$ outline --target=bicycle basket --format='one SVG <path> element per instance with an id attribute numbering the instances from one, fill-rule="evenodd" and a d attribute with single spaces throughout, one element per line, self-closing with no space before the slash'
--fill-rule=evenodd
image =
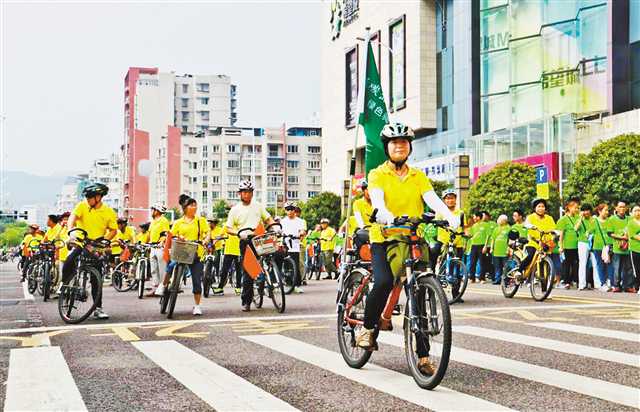
<path id="1" fill-rule="evenodd" d="M 254 237 L 252 240 L 253 245 L 256 251 L 259 256 L 275 253 L 278 249 L 278 245 L 279 243 L 277 234 L 272 233 L 268 233 L 263 235 Z"/>
<path id="2" fill-rule="evenodd" d="M 194 261 L 198 247 L 198 244 L 194 242 L 185 241 L 173 238 L 172 243 L 170 254 L 171 261 L 179 263 L 188 264 L 192 264 Z"/>

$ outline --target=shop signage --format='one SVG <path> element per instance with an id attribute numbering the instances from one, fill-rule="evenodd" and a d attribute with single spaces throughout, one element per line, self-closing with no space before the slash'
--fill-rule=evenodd
<path id="1" fill-rule="evenodd" d="M 336 40 L 340 35 L 342 28 L 347 26 L 354 22 L 359 17 L 359 0 L 331 0 L 331 15 L 330 22 L 331 26 L 332 40 Z"/>

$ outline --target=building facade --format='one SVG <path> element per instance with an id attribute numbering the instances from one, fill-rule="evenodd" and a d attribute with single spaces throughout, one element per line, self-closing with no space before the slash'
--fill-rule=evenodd
<path id="1" fill-rule="evenodd" d="M 272 129 L 241 127 L 215 127 L 207 131 L 194 134 L 185 134 L 179 137 L 179 150 L 169 148 L 176 143 L 169 138 L 163 138 L 155 159 L 160 175 L 156 179 L 157 185 L 155 189 L 165 204 L 174 204 L 181 192 L 196 198 L 203 213 L 210 215 L 214 204 L 222 199 L 231 206 L 238 201 L 238 183 L 244 179 L 253 180 L 255 188 L 254 198 L 268 207 L 281 207 L 285 200 L 304 201 L 317 194 L 321 191 L 322 174 L 321 167 L 322 145 L 320 128 L 299 127 Z M 170 176 L 175 170 L 179 170 L 178 189 L 168 191 Z M 176 164 L 169 166 L 172 156 Z"/>
<path id="2" fill-rule="evenodd" d="M 92 182 L 99 182 L 109 186 L 109 194 L 104 198 L 104 202 L 111 207 L 118 213 L 120 213 L 120 203 L 122 195 L 121 191 L 122 187 L 121 182 L 121 157 L 119 153 L 113 153 L 107 158 L 95 159 L 88 173 L 88 180 Z"/>
<path id="3" fill-rule="evenodd" d="M 236 86 L 232 85 L 229 77 L 222 75 L 177 75 L 172 72 L 167 73 L 161 72 L 156 68 L 131 67 L 125 76 L 124 93 L 124 142 L 121 148 L 123 161 L 121 169 L 122 197 L 120 202 L 124 214 L 130 216 L 137 222 L 145 220 L 147 215 L 145 211 L 150 205 L 159 201 L 157 193 L 153 188 L 157 187 L 156 177 L 162 175 L 157 169 L 157 163 L 152 160 L 159 148 L 163 137 L 167 138 L 181 132 L 190 133 L 207 129 L 213 124 L 233 125 L 237 118 L 236 109 L 237 105 Z"/>

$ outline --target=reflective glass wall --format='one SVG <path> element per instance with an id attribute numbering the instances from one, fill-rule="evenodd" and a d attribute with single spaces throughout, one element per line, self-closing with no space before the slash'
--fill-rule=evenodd
<path id="1" fill-rule="evenodd" d="M 629 30 L 630 36 L 629 40 L 630 44 L 631 64 L 631 105 L 635 108 L 640 108 L 640 0 L 630 0 L 630 23 Z"/>

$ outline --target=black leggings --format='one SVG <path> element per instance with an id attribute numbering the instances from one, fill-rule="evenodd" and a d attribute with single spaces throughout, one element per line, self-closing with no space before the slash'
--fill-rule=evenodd
<path id="1" fill-rule="evenodd" d="M 635 286 L 637 289 L 640 285 L 640 252 L 636 252 L 630 251 L 631 257 L 632 269 L 635 279 Z"/>
<path id="2" fill-rule="evenodd" d="M 74 248 L 69 254 L 66 259 L 63 265 L 62 272 L 62 284 L 67 285 L 77 272 L 77 260 L 82 251 L 82 248 Z M 102 293 L 100 293 L 96 300 L 97 293 L 102 287 L 102 283 L 98 284 L 98 280 L 91 276 L 90 279 L 92 291 L 92 297 L 96 303 L 96 308 L 102 308 Z"/>
<path id="3" fill-rule="evenodd" d="M 491 254 L 484 254 L 483 251 L 484 245 L 472 245 L 470 253 L 470 261 L 469 274 L 471 279 L 475 278 L 485 280 L 485 274 L 490 268 Z M 478 261 L 480 262 L 480 274 L 476 273 L 476 269 Z"/>
<path id="4" fill-rule="evenodd" d="M 564 252 L 563 270 L 562 273 L 563 279 L 562 279 L 565 283 L 578 282 L 578 276 L 579 258 L 577 249 L 565 249 Z"/>
<path id="5" fill-rule="evenodd" d="M 240 287 L 241 281 L 242 272 L 240 267 L 239 256 L 233 255 L 225 254 L 223 258 L 219 284 L 217 289 L 222 289 L 226 285 L 228 276 L 232 263 L 235 267 L 236 281 L 236 287 Z"/>
<path id="6" fill-rule="evenodd" d="M 372 267 L 374 282 L 373 288 L 369 293 L 366 300 L 364 323 L 364 327 L 368 329 L 375 329 L 387 303 L 388 298 L 394 284 L 394 278 L 389 264 L 387 260 L 386 245 L 379 243 L 371 243 Z M 422 339 L 418 338 L 416 340 L 417 353 L 419 357 L 425 357 L 429 355 L 430 346 L 428 340 L 426 342 Z"/>

